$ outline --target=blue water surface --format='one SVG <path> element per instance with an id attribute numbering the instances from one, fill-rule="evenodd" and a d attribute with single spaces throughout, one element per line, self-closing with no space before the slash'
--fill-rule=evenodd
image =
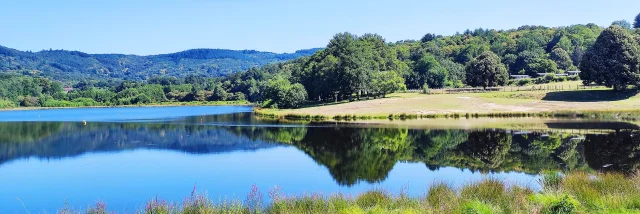
<path id="1" fill-rule="evenodd" d="M 457 187 L 488 177 L 500 178 L 508 183 L 538 188 L 537 175 L 511 170 L 487 170 L 447 165 L 429 165 L 425 163 L 399 161 L 402 155 L 392 155 L 400 152 L 421 153 L 415 148 L 431 146 L 430 140 L 445 139 L 437 136 L 472 136 L 464 130 L 421 130 L 337 127 L 282 124 L 256 119 L 250 113 L 251 107 L 167 107 L 70 109 L 0 112 L 0 142 L 0 213 L 54 213 L 66 205 L 79 211 L 99 201 L 106 202 L 108 210 L 123 213 L 131 213 L 142 208 L 147 201 L 155 197 L 179 203 L 194 190 L 213 199 L 245 199 L 254 184 L 259 188 L 268 202 L 268 191 L 278 186 L 287 196 L 317 193 L 331 194 L 339 192 L 354 195 L 376 188 L 382 188 L 394 193 L 405 192 L 412 196 L 423 196 L 433 182 L 445 182 Z M 409 148 L 386 146 L 410 141 Z M 449 142 L 451 148 L 460 147 L 465 142 L 459 141 Z M 489 133 L 492 139 L 507 132 Z"/>

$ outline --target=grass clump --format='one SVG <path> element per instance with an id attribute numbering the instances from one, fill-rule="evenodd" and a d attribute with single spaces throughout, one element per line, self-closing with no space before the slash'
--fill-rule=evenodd
<path id="1" fill-rule="evenodd" d="M 204 195 L 197 194 L 194 189 L 191 195 L 181 203 L 174 204 L 158 199 L 150 200 L 138 213 L 172 213 L 240 213 L 244 214 L 255 213 L 477 213 L 481 214 L 488 213 L 640 213 L 640 178 L 634 176 L 630 177 L 620 174 L 596 174 L 581 172 L 574 172 L 563 175 L 547 172 L 542 176 L 540 184 L 543 188 L 539 191 L 515 185 L 508 185 L 502 180 L 491 178 L 465 185 L 461 188 L 456 189 L 444 183 L 434 183 L 423 197 L 410 197 L 403 192 L 396 195 L 380 189 L 365 192 L 354 197 L 337 194 L 327 196 L 320 194 L 307 194 L 299 196 L 286 196 L 276 187 L 268 192 L 269 201 L 263 200 L 263 193 L 254 185 L 245 200 L 221 200 L 215 203 Z M 110 213 L 105 203 L 99 202 L 95 206 L 87 208 L 83 213 L 93 213 L 97 214 Z M 78 213 L 64 207 L 59 213 Z"/>

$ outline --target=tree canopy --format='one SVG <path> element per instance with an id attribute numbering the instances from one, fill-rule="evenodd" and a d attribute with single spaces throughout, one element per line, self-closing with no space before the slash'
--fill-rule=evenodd
<path id="1" fill-rule="evenodd" d="M 487 51 L 481 55 L 470 62 L 466 69 L 467 73 L 467 84 L 473 86 L 490 87 L 502 85 L 506 82 L 508 78 L 508 74 L 506 69 L 501 62 L 499 57 L 495 54 L 491 52 Z"/>
<path id="2" fill-rule="evenodd" d="M 603 84 L 608 87 L 612 87 L 616 90 L 625 90 L 629 84 L 638 84 L 640 73 L 639 69 L 640 65 L 640 58 L 637 41 L 626 29 L 616 25 L 612 26 L 603 31 L 594 44 L 585 54 L 580 67 L 581 71 L 580 76 L 585 84 L 595 83 L 599 84 Z"/>

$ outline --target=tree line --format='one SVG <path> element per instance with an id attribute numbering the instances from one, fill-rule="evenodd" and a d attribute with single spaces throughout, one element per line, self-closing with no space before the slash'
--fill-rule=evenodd
<path id="1" fill-rule="evenodd" d="M 142 81 L 124 81 L 116 79 L 80 81 L 73 85 L 73 90 L 65 93 L 59 83 L 39 76 L 7 75 L 0 76 L 0 106 L 38 106 L 133 105 L 168 102 L 211 101 L 247 101 L 269 107 L 295 108 L 305 104 L 357 99 L 364 97 L 383 97 L 390 93 L 407 89 L 478 87 L 490 87 L 516 83 L 508 79 L 510 75 L 529 75 L 535 77 L 540 73 L 559 74 L 579 69 L 584 84 L 600 84 L 622 90 L 633 84 L 640 82 L 640 74 L 638 70 L 640 31 L 633 28 L 639 25 L 637 19 L 632 27 L 627 21 L 616 21 L 606 30 L 594 24 L 552 28 L 540 26 L 523 26 L 517 29 L 503 30 L 475 29 L 449 36 L 427 34 L 419 40 L 388 42 L 378 34 L 355 35 L 347 32 L 336 34 L 324 49 L 316 51 L 310 56 L 254 68 L 220 77 L 209 77 L 199 74 L 191 74 L 181 78 L 164 75 L 157 75 Z M 547 77 L 537 79 L 543 81 L 552 81 L 556 79 Z M 203 52 L 202 57 L 209 57 Z"/>

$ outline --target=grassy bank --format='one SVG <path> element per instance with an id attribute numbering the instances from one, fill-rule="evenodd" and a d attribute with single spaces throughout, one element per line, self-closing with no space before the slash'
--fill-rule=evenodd
<path id="1" fill-rule="evenodd" d="M 252 106 L 253 104 L 247 101 L 195 101 L 193 102 L 166 102 L 149 104 L 137 105 L 114 105 L 108 106 L 104 105 L 88 106 L 61 107 L 22 107 L 4 108 L 0 108 L 0 111 L 27 110 L 34 110 L 57 109 L 82 108 L 116 108 L 139 107 L 162 107 L 185 106 L 238 106 Z"/>
<path id="2" fill-rule="evenodd" d="M 330 120 L 341 121 L 350 121 L 380 119 L 398 119 L 402 120 L 413 119 L 431 119 L 448 118 L 455 119 L 464 118 L 468 119 L 475 118 L 525 118 L 529 117 L 544 118 L 574 118 L 597 119 L 626 120 L 632 120 L 630 121 L 640 120 L 640 109 L 612 110 L 576 110 L 578 111 L 567 110 L 548 112 L 498 112 L 476 113 L 440 113 L 418 114 L 406 114 L 408 113 L 381 115 L 379 114 L 370 115 L 366 114 L 340 115 L 329 115 L 321 114 L 317 115 L 289 113 L 285 114 L 280 114 L 272 110 L 256 109 L 254 111 L 257 116 L 272 119 L 283 119 L 297 121 L 326 121 Z"/>
<path id="3" fill-rule="evenodd" d="M 640 120 L 640 97 L 637 90 L 630 90 L 623 92 L 617 92 L 607 89 L 590 89 L 588 90 L 556 91 L 517 91 L 477 93 L 445 94 L 428 95 L 416 93 L 401 93 L 391 94 L 387 98 L 310 106 L 298 109 L 256 109 L 255 112 L 260 116 L 271 118 L 279 118 L 293 120 L 345 120 L 384 119 L 453 118 L 502 117 L 551 117 L 574 118 L 613 119 Z"/>
<path id="4" fill-rule="evenodd" d="M 297 196 L 288 196 L 283 194 L 276 188 L 269 191 L 265 196 L 255 185 L 245 199 L 214 201 L 203 195 L 192 192 L 191 196 L 178 204 L 157 199 L 149 200 L 138 213 L 332 213 L 635 213 L 640 212 L 640 177 L 628 177 L 618 174 L 590 174 L 582 172 L 576 172 L 565 175 L 549 173 L 539 180 L 543 190 L 537 191 L 515 185 L 510 185 L 500 180 L 488 178 L 480 182 L 468 184 L 457 190 L 444 183 L 435 183 L 422 197 L 411 197 L 402 192 L 392 193 L 382 190 L 373 190 L 354 196 L 340 194 L 326 195 L 316 194 Z M 94 206 L 86 209 L 85 213 L 110 213 L 106 203 L 98 203 Z M 68 207 L 58 213 L 77 213 Z M 265 204 L 266 196 L 270 202 Z"/>

